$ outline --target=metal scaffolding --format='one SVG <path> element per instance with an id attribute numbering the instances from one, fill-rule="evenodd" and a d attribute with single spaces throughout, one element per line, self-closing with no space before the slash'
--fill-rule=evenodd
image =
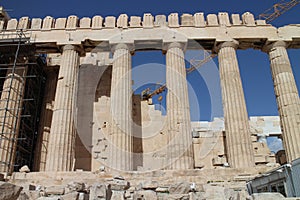
<path id="1" fill-rule="evenodd" d="M 43 72 L 43 68 L 46 64 L 45 59 L 39 55 L 35 55 L 35 46 L 30 43 L 30 37 L 21 30 L 14 32 L 2 32 L 0 35 L 0 88 L 3 88 L 0 92 L 1 96 L 0 101 L 0 153 L 8 155 L 5 157 L 0 155 L 0 161 L 1 169 L 9 173 L 17 170 L 24 165 L 28 165 L 31 169 L 33 165 L 34 149 L 36 141 L 40 110 L 43 93 L 43 86 L 45 81 L 45 77 Z"/>

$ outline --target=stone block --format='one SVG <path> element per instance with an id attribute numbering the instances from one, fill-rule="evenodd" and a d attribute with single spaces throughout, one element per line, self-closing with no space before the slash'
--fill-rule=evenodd
<path id="1" fill-rule="evenodd" d="M 242 17 L 242 21 L 244 25 L 249 26 L 256 26 L 254 16 L 252 13 L 248 12 L 247 12 L 243 14 Z"/>
<path id="2" fill-rule="evenodd" d="M 17 199 L 20 200 L 34 200 L 39 198 L 40 196 L 40 192 L 38 191 L 22 191 L 20 194 L 19 198 Z"/>
<path id="3" fill-rule="evenodd" d="M 50 197 L 40 197 L 37 199 L 35 200 L 61 200 L 63 199 L 59 196 L 52 196 Z"/>
<path id="4" fill-rule="evenodd" d="M 238 14 L 232 14 L 231 16 L 232 24 L 235 25 L 241 25 L 242 23 L 240 17 L 240 15 Z"/>
<path id="5" fill-rule="evenodd" d="M 62 200 L 77 200 L 79 196 L 79 193 L 77 192 L 72 192 L 61 196 Z"/>
<path id="6" fill-rule="evenodd" d="M 194 15 L 194 19 L 195 23 L 194 21 L 195 27 L 205 27 L 206 25 L 204 17 L 204 13 L 195 13 Z"/>
<path id="7" fill-rule="evenodd" d="M 82 28 L 91 28 L 91 19 L 88 17 L 83 17 L 85 18 L 81 18 L 79 23 L 79 27 Z"/>
<path id="8" fill-rule="evenodd" d="M 107 185 L 98 183 L 96 184 L 94 184 L 90 189 L 89 199 L 95 200 L 100 199 L 110 199 L 110 198 L 112 194 L 111 187 L 108 183 Z"/>
<path id="9" fill-rule="evenodd" d="M 226 161 L 227 160 L 223 157 L 216 157 L 212 158 L 212 165 L 215 166 L 223 166 Z"/>
<path id="10" fill-rule="evenodd" d="M 3 200 L 16 200 L 20 194 L 23 188 L 9 183 L 0 181 L 0 199 Z"/>
<path id="11" fill-rule="evenodd" d="M 115 28 L 116 26 L 116 18 L 113 16 L 107 16 L 106 18 L 105 16 L 105 20 L 104 24 L 106 28 Z"/>
<path id="12" fill-rule="evenodd" d="M 190 192 L 191 188 L 191 184 L 187 182 L 178 182 L 180 183 L 176 183 L 172 185 L 168 188 L 169 193 L 172 194 L 188 194 Z"/>
<path id="13" fill-rule="evenodd" d="M 85 189 L 85 184 L 82 182 L 71 182 L 69 183 L 68 183 L 65 189 L 65 193 L 68 193 L 76 191 L 77 192 L 83 192 Z"/>
<path id="14" fill-rule="evenodd" d="M 157 187 L 155 190 L 156 192 L 161 193 L 168 193 L 168 188 L 166 187 Z"/>
<path id="15" fill-rule="evenodd" d="M 7 23 L 7 28 L 5 29 L 10 30 L 16 30 L 17 28 L 18 23 L 17 19 L 10 19 Z"/>
<path id="16" fill-rule="evenodd" d="M 103 17 L 101 16 L 94 16 L 92 19 L 92 29 L 102 29 L 103 27 Z"/>
<path id="17" fill-rule="evenodd" d="M 157 200 L 158 198 L 156 194 L 157 193 L 151 190 L 142 190 L 140 191 L 136 191 L 133 196 L 133 200 Z"/>
<path id="18" fill-rule="evenodd" d="M 19 170 L 19 172 L 25 173 L 29 173 L 30 171 L 29 167 L 26 165 L 22 166 Z"/>
<path id="19" fill-rule="evenodd" d="M 55 22 L 55 29 L 65 29 L 67 20 L 66 18 L 57 18 Z"/>
<path id="20" fill-rule="evenodd" d="M 190 199 L 190 195 L 188 194 L 172 194 L 168 195 L 167 199 L 170 200 L 189 200 Z"/>
<path id="21" fill-rule="evenodd" d="M 109 180 L 107 183 L 111 185 L 111 189 L 113 190 L 117 190 L 119 191 L 128 189 L 130 187 L 130 183 L 128 181 L 124 180 L 116 179 L 112 179 L 114 180 Z"/>
<path id="22" fill-rule="evenodd" d="M 114 191 L 113 190 L 111 199 L 116 200 L 125 200 L 125 192 L 123 191 Z"/>
<path id="23" fill-rule="evenodd" d="M 194 16 L 190 14 L 185 14 L 181 15 L 181 26 L 184 26 L 189 27 L 187 26 L 193 27 L 195 24 Z"/>
<path id="24" fill-rule="evenodd" d="M 266 157 L 267 156 L 263 155 L 257 154 L 259 155 L 254 155 L 254 160 L 256 164 L 259 163 L 268 163 L 266 161 Z"/>
<path id="25" fill-rule="evenodd" d="M 168 17 L 168 26 L 172 28 L 180 27 L 179 26 L 179 20 L 178 13 L 171 13 Z"/>
<path id="26" fill-rule="evenodd" d="M 66 29 L 69 30 L 75 30 L 78 26 L 78 17 L 74 15 L 72 15 L 68 17 L 66 25 Z"/>
<path id="27" fill-rule="evenodd" d="M 131 16 L 130 19 L 129 26 L 133 28 L 137 28 L 142 27 L 141 22 L 141 17 L 137 16 Z"/>
<path id="28" fill-rule="evenodd" d="M 31 30 L 40 30 L 42 25 L 42 19 L 40 18 L 33 18 L 31 22 Z"/>
<path id="29" fill-rule="evenodd" d="M 78 200 L 89 200 L 89 194 L 83 193 L 79 193 L 78 198 Z M 92 198 L 91 200 L 93 200 Z"/>
<path id="30" fill-rule="evenodd" d="M 122 14 L 118 17 L 117 22 L 117 27 L 120 28 L 128 28 L 128 18 L 127 14 Z"/>
<path id="31" fill-rule="evenodd" d="M 143 17 L 143 23 L 142 21 L 143 27 L 144 28 L 153 28 L 154 24 L 154 17 L 149 13 L 145 13 Z"/>
<path id="32" fill-rule="evenodd" d="M 148 189 L 155 190 L 158 186 L 158 182 L 156 181 L 151 181 L 153 180 L 149 181 L 146 181 L 142 182 L 142 188 L 144 189 Z"/>
<path id="33" fill-rule="evenodd" d="M 154 25 L 159 27 L 163 27 L 167 26 L 166 17 L 165 15 L 157 15 L 156 14 L 155 19 Z"/>
<path id="34" fill-rule="evenodd" d="M 210 26 L 219 26 L 218 21 L 217 15 L 213 14 L 208 14 L 207 17 L 207 25 Z"/>
<path id="35" fill-rule="evenodd" d="M 45 192 L 47 195 L 63 195 L 65 193 L 65 189 L 64 186 L 48 186 L 50 187 L 46 187 Z"/>
<path id="36" fill-rule="evenodd" d="M 229 16 L 227 12 L 219 12 L 218 14 L 219 24 L 222 26 L 231 26 L 230 19 L 229 21 Z"/>
<path id="37" fill-rule="evenodd" d="M 46 16 L 43 20 L 42 30 L 51 30 L 51 28 L 52 28 L 54 24 L 54 20 L 53 17 L 49 16 Z"/>
<path id="38" fill-rule="evenodd" d="M 256 20 L 256 25 L 258 26 L 262 26 L 267 25 L 266 20 Z"/>
<path id="39" fill-rule="evenodd" d="M 19 23 L 18 24 L 17 29 L 20 29 L 25 30 L 29 28 L 30 24 L 30 22 L 29 17 L 23 17 L 19 19 Z"/>

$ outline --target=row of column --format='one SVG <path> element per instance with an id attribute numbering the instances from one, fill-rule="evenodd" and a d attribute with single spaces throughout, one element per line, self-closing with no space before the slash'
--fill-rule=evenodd
<path id="1" fill-rule="evenodd" d="M 75 107 L 76 83 L 78 74 L 79 56 L 74 45 L 65 45 L 63 50 L 57 83 L 54 104 L 51 113 L 44 111 L 41 121 L 48 121 L 52 114 L 52 123 L 45 128 L 40 130 L 40 147 L 39 169 L 49 171 L 71 171 L 74 166 L 75 139 L 76 133 L 74 126 L 75 122 L 74 115 Z M 218 53 L 223 105 L 225 122 L 227 155 L 230 166 L 236 168 L 254 167 L 254 158 L 247 112 L 243 89 L 236 54 L 238 42 L 232 41 L 221 43 L 217 48 Z M 168 47 L 166 57 L 166 84 L 168 89 L 167 100 L 167 118 L 168 134 L 167 161 L 168 169 L 193 169 L 193 157 L 192 138 L 190 120 L 190 113 L 183 46 L 181 43 L 170 43 Z M 111 89 L 111 105 L 110 112 L 111 118 L 110 139 L 113 145 L 110 155 L 111 161 L 109 165 L 115 169 L 128 171 L 133 170 L 132 149 L 133 145 L 132 130 L 132 116 L 131 55 L 128 46 L 124 44 L 114 45 L 114 51 Z M 276 98 L 282 126 L 284 144 L 289 161 L 300 157 L 300 146 L 296 144 L 300 139 L 300 106 L 298 92 L 288 57 L 285 43 L 281 41 L 271 44 L 268 48 Z M 13 166 L 14 151 L 16 143 L 17 134 L 12 135 L 12 125 L 19 122 L 13 122 L 8 118 L 7 122 L 3 123 L 0 144 L 0 151 L 1 171 L 5 172 L 9 166 Z M 4 88 L 8 83 L 13 85 L 15 91 L 22 95 L 24 88 L 19 87 L 24 80 L 16 79 L 11 80 L 8 74 L 4 84 Z M 9 99 L 13 102 L 20 98 L 12 92 L 8 98 L 6 93 L 2 91 L 1 102 L 1 108 L 20 107 L 20 105 L 8 106 L 2 105 L 5 99 Z M 52 104 L 46 94 L 44 101 Z M 48 87 L 54 87 L 50 80 Z M 1 114 L 5 111 L 1 109 Z"/>

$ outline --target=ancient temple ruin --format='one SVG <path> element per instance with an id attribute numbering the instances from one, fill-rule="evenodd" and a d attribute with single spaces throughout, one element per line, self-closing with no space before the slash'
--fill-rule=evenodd
<path id="1" fill-rule="evenodd" d="M 43 19 L 23 17 L 19 19 L 11 19 L 2 11 L 0 26 L 1 79 L 0 126 L 1 130 L 0 147 L 0 172 L 10 173 L 26 164 L 34 171 L 45 171 L 60 172 L 80 170 L 89 171 L 105 170 L 136 171 L 159 170 L 171 170 L 227 168 L 245 169 L 269 163 L 275 163 L 275 158 L 266 145 L 258 142 L 257 133 L 251 130 L 248 117 L 236 50 L 253 48 L 269 55 L 270 63 L 280 120 L 276 118 L 271 119 L 278 136 L 282 134 L 287 160 L 291 161 L 300 157 L 300 147 L 297 143 L 300 139 L 300 105 L 298 92 L 287 52 L 288 48 L 300 49 L 300 25 L 289 25 L 277 28 L 260 20 L 255 20 L 253 15 L 248 12 L 241 15 L 224 13 L 203 15 L 203 13 L 187 14 L 180 16 L 176 13 L 153 16 L 147 13 L 142 17 L 123 14 L 117 17 L 111 16 L 104 17 L 99 16 L 79 18 L 75 16 L 55 19 L 49 16 Z M 187 85 L 184 52 L 188 50 L 194 50 L 200 47 L 218 54 L 224 114 L 224 121 L 218 130 L 201 131 L 201 124 L 191 123 Z M 166 64 L 167 110 L 166 117 L 152 105 L 137 95 L 132 95 L 131 58 L 135 51 L 160 50 L 165 56 Z M 199 156 L 200 148 L 211 148 L 206 157 Z M 206 145 L 214 143 L 212 147 Z"/>

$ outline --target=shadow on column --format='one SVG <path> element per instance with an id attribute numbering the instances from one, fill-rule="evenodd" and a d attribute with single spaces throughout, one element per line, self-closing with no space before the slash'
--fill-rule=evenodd
<path id="1" fill-rule="evenodd" d="M 138 95 L 134 95 L 133 93 L 132 100 L 132 109 L 133 131 L 133 170 L 138 170 L 139 167 L 143 167 L 143 147 L 142 128 L 142 124 L 141 105 L 141 97 L 138 93 Z"/>

